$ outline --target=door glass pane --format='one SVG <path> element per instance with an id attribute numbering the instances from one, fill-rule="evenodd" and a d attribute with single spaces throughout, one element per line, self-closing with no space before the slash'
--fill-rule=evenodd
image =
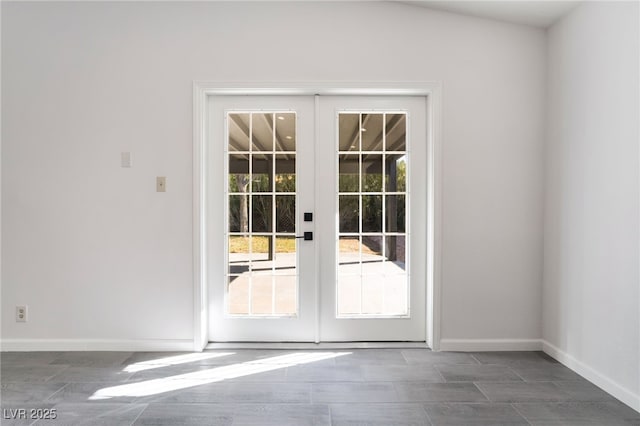
<path id="1" fill-rule="evenodd" d="M 382 155 L 372 154 L 362 156 L 362 192 L 382 192 L 382 169 L 383 159 Z"/>
<path id="2" fill-rule="evenodd" d="M 228 315 L 257 316 L 297 316 L 298 282 L 296 240 L 296 113 L 290 112 L 265 112 L 229 113 L 227 117 L 228 121 L 227 195 L 228 217 L 227 248 L 228 262 L 226 281 L 226 311 Z"/>
<path id="3" fill-rule="evenodd" d="M 338 113 L 339 124 L 338 157 L 339 171 L 337 192 L 339 229 L 337 255 L 338 264 L 337 277 L 337 315 L 351 317 L 404 317 L 408 316 L 409 285 L 405 259 L 405 249 L 408 238 L 409 221 L 406 214 L 407 190 L 406 113 L 366 113 Z M 354 166 L 357 158 L 359 167 Z"/>
<path id="4" fill-rule="evenodd" d="M 241 275 L 232 275 L 228 276 L 227 287 L 227 309 L 229 314 L 236 315 L 244 315 L 249 314 L 249 288 L 250 284 L 249 273 Z"/>
<path id="5" fill-rule="evenodd" d="M 338 314 L 351 316 L 361 314 L 362 310 L 361 301 L 362 303 L 361 284 L 361 277 L 358 275 L 338 275 L 338 291 L 337 296 Z"/>
<path id="6" fill-rule="evenodd" d="M 339 195 L 339 229 L 341 233 L 355 233 L 359 232 L 359 196 L 349 196 Z"/>
<path id="7" fill-rule="evenodd" d="M 383 274 L 384 271 L 383 266 L 383 237 L 380 235 L 364 235 L 362 238 L 362 275 L 374 275 Z"/>
<path id="8" fill-rule="evenodd" d="M 273 113 L 255 113 L 251 114 L 252 121 L 251 125 L 252 145 L 252 151 L 263 152 L 272 152 L 274 148 L 273 132 L 274 134 L 273 125 Z"/>
<path id="9" fill-rule="evenodd" d="M 385 164 L 385 190 L 388 192 L 406 192 L 406 158 L 405 154 L 394 154 L 387 154 Z"/>
<path id="10" fill-rule="evenodd" d="M 269 154 L 252 154 L 252 192 L 271 192 L 273 187 L 273 156 Z"/>
<path id="11" fill-rule="evenodd" d="M 384 288 L 385 300 L 385 309 L 392 311 L 408 311 L 408 292 L 405 291 L 405 286 L 408 279 L 405 260 L 405 247 L 406 239 L 405 235 L 395 235 L 385 237 L 385 250 L 384 275 L 386 279 Z"/>
<path id="12" fill-rule="evenodd" d="M 272 232 L 272 207 L 273 195 L 252 195 L 252 232 L 258 232 L 263 233 L 268 232 Z"/>
<path id="13" fill-rule="evenodd" d="M 342 152 L 346 152 L 350 151 L 357 152 L 360 150 L 360 127 L 359 122 L 360 118 L 360 114 L 341 113 L 339 123 L 339 150 Z"/>
<path id="14" fill-rule="evenodd" d="M 228 191 L 234 193 L 244 193 L 248 191 L 248 186 L 250 181 L 249 176 L 249 162 L 247 154 L 238 154 L 236 155 L 229 155 Z"/>
<path id="15" fill-rule="evenodd" d="M 382 195 L 362 195 L 362 231 L 367 233 L 378 232 L 382 232 L 382 217 L 383 213 L 382 208 Z"/>
<path id="16" fill-rule="evenodd" d="M 406 224 L 405 211 L 405 195 L 386 195 L 386 213 L 385 215 L 387 220 L 386 225 L 388 232 L 397 232 L 404 233 L 406 229 L 405 222 Z"/>
<path id="17" fill-rule="evenodd" d="M 384 312 L 408 312 L 408 292 L 406 291 L 407 275 L 385 275 L 384 290 Z"/>
<path id="18" fill-rule="evenodd" d="M 270 248 L 271 236 L 257 235 L 254 234 L 250 236 L 251 253 L 250 255 L 251 263 L 250 267 L 252 271 L 264 270 L 266 266 L 265 263 L 270 260 Z"/>
<path id="19" fill-rule="evenodd" d="M 238 275 L 243 274 L 249 271 L 250 259 L 250 255 L 249 248 L 250 240 L 248 235 L 233 235 L 229 237 L 228 253 L 229 265 L 228 271 L 230 275 Z"/>
<path id="20" fill-rule="evenodd" d="M 385 237 L 385 274 L 391 274 L 395 275 L 402 274 L 406 274 L 406 264 L 405 260 L 406 246 L 406 239 L 405 235 L 395 235 Z"/>
<path id="21" fill-rule="evenodd" d="M 340 156 L 339 161 L 339 192 L 359 192 L 359 178 L 360 172 L 359 155 L 351 155 L 345 154 Z"/>
<path id="22" fill-rule="evenodd" d="M 296 184 L 296 167 L 295 154 L 286 154 L 282 155 L 276 155 L 275 188 L 276 192 L 296 192 L 295 182 Z"/>
<path id="23" fill-rule="evenodd" d="M 296 128 L 295 113 L 277 113 L 275 122 L 276 130 L 275 132 L 276 136 L 276 151 L 286 151 L 295 152 L 296 148 Z"/>
<path id="24" fill-rule="evenodd" d="M 385 313 L 384 305 L 385 303 L 385 277 L 381 275 L 362 275 L 362 312 L 380 315 Z"/>
<path id="25" fill-rule="evenodd" d="M 361 271 L 360 252 L 360 236 L 339 236 L 338 259 L 338 275 L 360 275 Z"/>
<path id="26" fill-rule="evenodd" d="M 386 114 L 386 118 L 385 120 L 386 124 L 385 129 L 386 129 L 385 146 L 385 151 L 406 151 L 406 114 L 402 113 L 400 114 Z"/>
<path id="27" fill-rule="evenodd" d="M 251 313 L 257 315 L 265 315 L 273 313 L 273 278 L 271 274 L 267 273 L 253 273 L 251 279 Z"/>
<path id="28" fill-rule="evenodd" d="M 294 235 L 288 236 L 276 236 L 276 243 L 275 266 L 275 275 L 289 275 L 294 276 L 297 274 L 296 265 L 297 261 L 296 257 L 297 247 L 297 241 Z"/>
<path id="29" fill-rule="evenodd" d="M 249 232 L 249 195 L 231 195 L 228 197 L 229 223 L 229 232 Z"/>
<path id="30" fill-rule="evenodd" d="M 246 113 L 233 113 L 229 114 L 228 127 L 229 137 L 229 141 L 228 145 L 229 151 L 234 151 L 249 152 L 249 144 L 250 114 Z"/>
<path id="31" fill-rule="evenodd" d="M 361 128 L 360 128 L 362 136 L 362 151 L 383 151 L 383 114 L 361 114 Z"/>
<path id="32" fill-rule="evenodd" d="M 295 226 L 296 222 L 295 217 L 296 214 L 295 195 L 279 195 L 275 197 L 276 199 L 276 232 L 281 233 L 295 233 Z"/>

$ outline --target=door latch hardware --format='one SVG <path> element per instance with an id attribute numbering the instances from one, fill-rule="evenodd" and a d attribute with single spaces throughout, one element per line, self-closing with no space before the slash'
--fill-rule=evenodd
<path id="1" fill-rule="evenodd" d="M 297 239 L 304 239 L 305 241 L 309 241 L 313 240 L 313 232 L 304 232 L 304 235 L 302 236 L 296 236 Z"/>

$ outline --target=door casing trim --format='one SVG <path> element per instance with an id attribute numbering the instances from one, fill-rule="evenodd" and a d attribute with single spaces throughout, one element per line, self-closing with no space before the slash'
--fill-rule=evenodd
<path id="1" fill-rule="evenodd" d="M 207 250 L 206 239 L 206 181 L 205 154 L 210 134 L 207 124 L 209 96 L 250 95 L 316 96 L 316 104 L 319 96 L 418 96 L 426 98 L 427 142 L 427 233 L 426 344 L 434 351 L 440 350 L 442 255 L 441 248 L 442 226 L 442 82 L 304 82 L 290 83 L 268 82 L 229 82 L 193 81 L 193 88 L 193 293 L 193 351 L 203 351 L 208 344 L 208 297 L 206 261 Z"/>

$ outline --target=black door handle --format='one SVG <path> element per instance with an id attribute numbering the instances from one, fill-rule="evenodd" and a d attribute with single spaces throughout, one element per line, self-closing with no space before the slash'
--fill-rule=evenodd
<path id="1" fill-rule="evenodd" d="M 302 236 L 296 236 L 297 239 L 304 239 L 305 241 L 309 241 L 313 240 L 313 232 L 304 232 L 304 235 Z"/>

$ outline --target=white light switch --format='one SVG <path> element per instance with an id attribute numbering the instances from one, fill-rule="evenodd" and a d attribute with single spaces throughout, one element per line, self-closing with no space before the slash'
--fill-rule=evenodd
<path id="1" fill-rule="evenodd" d="M 157 177 L 156 182 L 156 191 L 159 192 L 166 192 L 166 177 Z"/>
<path id="2" fill-rule="evenodd" d="M 129 168 L 132 167 L 131 153 L 129 152 L 121 152 L 121 167 L 125 168 Z"/>

